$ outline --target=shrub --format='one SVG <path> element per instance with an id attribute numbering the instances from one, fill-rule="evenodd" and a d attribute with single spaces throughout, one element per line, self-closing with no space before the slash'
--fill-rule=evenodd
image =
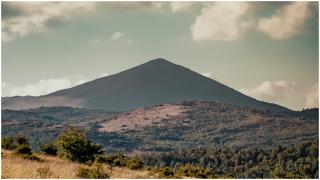
<path id="1" fill-rule="evenodd" d="M 70 160 L 76 162 L 84 163 L 88 161 L 93 161 L 97 155 L 101 154 L 103 153 L 101 145 L 95 144 L 93 143 L 85 137 L 84 133 L 82 133 L 80 129 L 72 128 L 68 130 L 59 135 L 56 145 L 58 151 L 57 152 L 59 156 Z"/>
<path id="2" fill-rule="evenodd" d="M 30 155 L 32 154 L 32 151 L 29 145 L 18 145 L 16 149 L 16 152 L 17 154 Z"/>
<path id="3" fill-rule="evenodd" d="M 34 154 L 29 154 L 31 155 L 23 155 L 24 158 L 27 159 L 31 160 L 36 161 L 42 162 L 43 160 Z"/>
<path id="4" fill-rule="evenodd" d="M 182 166 L 180 166 L 178 171 L 180 172 L 178 173 L 184 176 L 192 177 L 203 178 L 215 178 L 214 174 L 208 170 L 208 169 L 197 166 L 192 165 L 188 164 Z"/>
<path id="5" fill-rule="evenodd" d="M 162 169 L 160 175 L 166 177 L 170 177 L 174 176 L 174 172 L 168 167 L 166 167 Z"/>
<path id="6" fill-rule="evenodd" d="M 49 155 L 53 155 L 56 156 L 57 154 L 57 149 L 54 143 L 46 143 L 48 144 L 43 144 L 40 146 L 40 150 L 44 153 Z"/>
<path id="7" fill-rule="evenodd" d="M 137 157 L 133 157 L 126 160 L 126 166 L 131 169 L 135 170 L 136 169 L 141 169 L 143 166 L 143 162 L 141 162 Z"/>
<path id="8" fill-rule="evenodd" d="M 125 166 L 126 164 L 126 159 L 124 155 L 119 153 L 117 154 L 111 155 L 106 157 L 106 163 L 110 164 L 108 165 L 117 166 Z"/>
<path id="9" fill-rule="evenodd" d="M 1 139 L 1 147 L 5 149 L 11 150 L 16 148 L 16 146 L 14 142 L 14 138 L 12 137 L 5 137 Z"/>
<path id="10" fill-rule="evenodd" d="M 105 171 L 102 166 L 103 165 L 98 164 L 94 164 L 93 167 L 89 168 L 83 167 L 79 167 L 77 170 L 77 176 L 81 178 L 88 179 L 105 179 L 110 177 L 110 174 L 106 172 Z"/>
<path id="11" fill-rule="evenodd" d="M 29 146 L 29 140 L 24 136 L 18 136 L 17 138 L 16 136 L 16 140 L 18 144 L 19 145 L 25 145 Z"/>
<path id="12" fill-rule="evenodd" d="M 98 157 L 97 155 L 94 161 L 94 163 L 107 163 L 107 158 L 106 157 L 102 155 L 98 155 Z"/>

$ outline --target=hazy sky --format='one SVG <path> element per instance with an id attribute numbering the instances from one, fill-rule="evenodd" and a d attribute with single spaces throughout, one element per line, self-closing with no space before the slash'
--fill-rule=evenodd
<path id="1" fill-rule="evenodd" d="M 2 96 L 29 95 L 42 95 L 57 90 L 73 86 L 100 77 L 116 73 L 159 57 L 164 58 L 174 63 L 184 66 L 258 99 L 276 103 L 294 109 L 300 109 L 308 107 L 318 107 L 318 18 L 318 2 L 253 2 L 249 3 L 241 2 L 208 2 L 204 3 L 180 2 L 169 3 L 165 2 L 119 2 L 115 3 L 107 2 L 43 2 L 39 3 L 21 2 L 2 2 Z"/>

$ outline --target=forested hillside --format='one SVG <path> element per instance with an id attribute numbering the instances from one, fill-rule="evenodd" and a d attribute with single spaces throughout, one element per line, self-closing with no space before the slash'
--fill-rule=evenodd
<path id="1" fill-rule="evenodd" d="M 291 113 L 279 113 L 221 103 L 197 101 L 168 104 L 164 104 L 137 109 L 130 111 L 119 113 L 97 110 L 91 110 L 67 107 L 46 107 L 35 109 L 15 111 L 16 110 L 2 110 L 2 136 L 18 135 L 23 135 L 29 138 L 33 148 L 38 148 L 40 144 L 55 138 L 61 132 L 72 126 L 80 128 L 87 132 L 88 136 L 95 141 L 99 143 L 108 151 L 122 151 L 128 153 L 155 152 L 167 152 L 180 148 L 213 147 L 225 145 L 232 147 L 250 147 L 265 148 L 269 149 L 275 146 L 296 143 L 301 143 L 306 141 L 318 139 L 318 124 L 317 109 Z"/>

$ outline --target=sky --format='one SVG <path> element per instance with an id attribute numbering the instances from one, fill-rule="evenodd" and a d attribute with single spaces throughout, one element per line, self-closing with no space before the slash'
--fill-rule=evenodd
<path id="1" fill-rule="evenodd" d="M 318 2 L 2 2 L 1 31 L 1 71 L 2 81 L 1 96 L 31 95 L 36 96 L 47 94 L 54 91 L 78 85 L 91 80 L 117 73 L 156 58 L 163 58 L 183 66 L 222 83 L 245 94 L 260 100 L 271 102 L 296 110 L 307 108 L 318 107 L 318 90 L 319 28 Z"/>

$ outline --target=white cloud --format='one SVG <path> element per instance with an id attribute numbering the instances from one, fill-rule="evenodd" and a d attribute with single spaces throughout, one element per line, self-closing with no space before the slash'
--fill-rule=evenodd
<path id="1" fill-rule="evenodd" d="M 201 15 L 199 15 L 194 23 L 191 27 L 192 38 L 196 41 L 214 40 L 219 41 L 230 41 L 238 39 L 241 35 L 244 32 L 251 28 L 252 24 L 248 19 L 248 17 L 250 14 L 250 4 L 246 2 L 217 2 L 213 3 L 206 3 L 201 12 Z"/>
<path id="2" fill-rule="evenodd" d="M 44 95 L 60 90 L 76 86 L 90 81 L 95 79 L 105 77 L 110 75 L 107 73 L 102 73 L 90 80 L 87 79 L 89 78 L 84 78 L 80 80 L 72 81 L 71 80 L 66 78 L 46 79 L 42 79 L 37 82 L 27 84 L 23 85 L 14 85 L 6 82 L 2 82 L 1 87 L 2 97 L 19 96 L 28 96 L 26 95 L 35 96 L 39 96 Z"/>
<path id="3" fill-rule="evenodd" d="M 159 11 L 163 11 L 164 5 L 164 3 L 162 2 L 151 2 L 151 9 L 154 9 Z"/>
<path id="4" fill-rule="evenodd" d="M 279 102 L 285 100 L 289 97 L 297 93 L 296 87 L 294 82 L 282 81 L 272 82 L 268 81 L 264 81 L 258 86 L 250 89 L 246 88 L 240 89 L 240 93 L 241 92 L 249 96 L 256 98 L 260 100 L 275 102 Z"/>
<path id="5" fill-rule="evenodd" d="M 6 2 L 6 6 L 12 10 L 18 12 L 18 15 L 7 17 L 2 19 L 2 39 L 6 42 L 11 41 L 19 37 L 27 36 L 32 33 L 45 31 L 49 29 L 49 22 L 55 21 L 59 22 L 63 21 L 70 19 L 72 14 L 82 14 L 86 12 L 91 12 L 95 10 L 95 4 L 92 2 Z"/>
<path id="6" fill-rule="evenodd" d="M 162 12 L 164 9 L 165 2 L 144 1 L 138 1 L 132 2 L 134 1 L 126 2 L 122 1 L 124 2 L 104 2 L 106 3 L 99 2 L 99 6 L 103 6 L 107 9 L 110 8 L 110 10 L 115 9 L 118 11 L 124 11 L 129 12 L 127 11 L 142 12 Z"/>
<path id="7" fill-rule="evenodd" d="M 133 42 L 133 40 L 124 33 L 120 32 L 115 32 L 111 35 L 110 40 L 115 41 L 119 40 L 123 40 L 123 43 L 124 41 L 127 45 L 131 45 Z"/>
<path id="8" fill-rule="evenodd" d="M 204 72 L 206 73 L 201 73 L 201 75 L 202 75 L 209 78 L 211 77 L 211 73 L 209 72 Z"/>
<path id="9" fill-rule="evenodd" d="M 80 80 L 74 84 L 75 86 L 88 82 L 88 80 Z"/>
<path id="10" fill-rule="evenodd" d="M 122 36 L 123 38 L 125 34 L 121 32 L 116 32 L 112 34 L 110 39 L 113 40 L 118 40 L 122 38 Z"/>
<path id="11" fill-rule="evenodd" d="M 43 79 L 35 83 L 32 83 L 20 86 L 16 86 L 5 83 L 4 87 L 2 83 L 2 96 L 24 96 L 28 95 L 35 96 L 43 95 L 59 90 L 71 87 L 72 83 L 67 79 L 64 78 L 60 79 Z"/>
<path id="12" fill-rule="evenodd" d="M 172 12 L 175 13 L 182 12 L 186 12 L 191 9 L 191 8 L 194 4 L 196 2 L 179 1 L 172 1 L 174 2 L 170 2 L 169 5 L 171 9 Z"/>
<path id="13" fill-rule="evenodd" d="M 316 108 L 314 107 L 318 108 L 319 106 L 319 96 L 318 98 L 319 94 L 318 83 L 315 84 L 307 91 L 306 96 L 306 101 L 305 108 Z"/>
<path id="14" fill-rule="evenodd" d="M 274 39 L 285 39 L 301 33 L 304 31 L 304 25 L 305 21 L 309 16 L 310 18 L 310 11 L 308 6 L 308 2 L 304 2 L 298 1 L 297 2 L 293 2 L 290 4 L 278 10 L 275 14 L 270 17 L 265 17 L 260 19 L 258 23 L 257 29 L 260 31 L 265 33 Z"/>
<path id="15" fill-rule="evenodd" d="M 99 75 L 98 78 L 100 78 L 105 77 L 110 75 L 107 73 L 103 73 Z"/>

